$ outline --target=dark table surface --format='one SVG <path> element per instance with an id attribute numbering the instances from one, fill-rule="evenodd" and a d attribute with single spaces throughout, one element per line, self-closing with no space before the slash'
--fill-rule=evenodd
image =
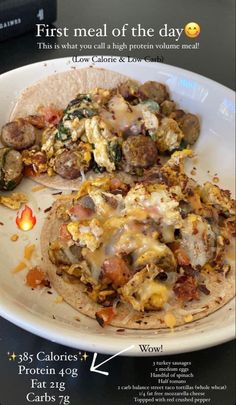
<path id="1" fill-rule="evenodd" d="M 128 22 L 130 27 L 141 23 L 144 28 L 153 27 L 158 29 L 167 24 L 168 28 L 183 27 L 190 21 L 197 21 L 201 27 L 201 33 L 199 38 L 200 46 L 198 50 L 164 50 L 160 52 L 164 58 L 164 63 L 180 67 L 203 75 L 229 87 L 234 88 L 235 82 L 234 78 L 235 66 L 234 50 L 235 46 L 234 18 L 235 4 L 234 0 L 177 0 L 149 0 L 145 2 L 141 0 L 87 0 L 83 2 L 79 0 L 71 0 L 67 2 L 63 0 L 58 0 L 58 16 L 55 26 L 60 27 L 83 27 L 87 28 L 92 27 L 97 28 L 106 23 L 108 28 L 119 27 Z M 17 67 L 38 61 L 72 55 L 74 51 L 58 49 L 38 51 L 37 44 L 40 40 L 31 33 L 6 41 L 0 45 L 0 73 L 13 69 Z M 44 41 L 49 44 L 69 42 L 67 38 L 48 38 Z M 133 56 L 145 57 L 151 51 L 143 50 L 136 50 L 132 52 Z M 139 38 L 131 38 L 127 32 L 126 41 L 139 43 L 143 40 Z M 92 43 L 93 39 L 88 39 L 79 38 L 77 43 Z M 160 38 L 160 42 L 173 43 L 173 40 L 166 38 Z M 118 50 L 112 50 L 106 53 L 117 55 Z M 123 42 L 122 38 L 113 39 L 113 42 Z M 84 55 L 89 55 L 93 53 L 89 49 L 87 52 L 83 51 Z M 102 40 L 110 41 L 109 37 Z M 192 41 L 186 39 L 186 44 Z M 70 42 L 77 42 L 73 38 Z M 155 57 L 157 52 L 153 51 Z M 98 53 L 103 54 L 102 50 Z"/>
<path id="2" fill-rule="evenodd" d="M 201 74 L 234 89 L 234 0 L 223 1 L 219 0 L 181 0 L 177 2 L 173 0 L 150 0 L 145 2 L 138 0 L 114 1 L 108 0 L 67 1 L 59 0 L 58 5 L 58 18 L 54 25 L 72 27 L 98 27 L 105 23 L 112 27 L 121 25 L 128 21 L 131 26 L 140 23 L 147 27 L 155 26 L 160 27 L 166 23 L 171 27 L 182 27 L 188 22 L 193 20 L 201 24 L 200 48 L 196 50 L 167 50 L 161 51 L 165 63 L 181 67 Z M 71 396 L 71 404 L 122 404 L 129 404 L 133 403 L 128 395 L 117 391 L 116 386 L 124 384 L 150 384 L 149 375 L 152 359 L 148 358 L 137 358 L 119 357 L 113 360 L 106 368 L 111 372 L 108 377 L 90 372 L 89 367 L 91 363 L 92 353 L 88 353 L 89 361 L 80 364 L 79 377 L 76 383 L 69 378 L 67 382 L 67 391 Z M 73 349 L 63 347 L 35 336 L 19 328 L 0 318 L 0 405 L 25 405 L 24 398 L 28 388 L 28 377 L 18 376 L 12 362 L 8 360 L 7 352 L 21 353 L 25 351 L 35 353 L 40 350 L 57 353 L 75 353 Z M 234 405 L 234 342 L 229 342 L 220 346 L 201 351 L 175 356 L 163 356 L 167 360 L 176 360 L 191 361 L 195 377 L 194 383 L 203 385 L 210 384 L 227 385 L 227 390 L 211 393 L 211 405 Z M 0 73 L 31 63 L 43 60 L 73 55 L 71 50 L 37 50 L 37 41 L 33 33 L 28 33 L 19 37 L 0 43 Z M 133 51 L 132 56 L 146 57 L 147 51 Z M 62 44 L 66 40 L 58 38 L 57 43 Z M 101 361 L 108 357 L 101 355 Z M 126 37 L 127 43 L 132 38 Z M 118 54 L 114 50 L 111 54 Z M 48 43 L 53 42 L 49 38 Z"/>

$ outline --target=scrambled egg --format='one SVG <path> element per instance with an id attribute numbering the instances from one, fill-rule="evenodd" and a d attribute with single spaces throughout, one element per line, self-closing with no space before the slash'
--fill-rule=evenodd
<path id="1" fill-rule="evenodd" d="M 1 204 L 13 210 L 16 210 L 20 208 L 22 204 L 28 202 L 28 200 L 27 196 L 23 193 L 11 193 L 6 196 L 0 195 L 0 204 Z"/>
<path id="2" fill-rule="evenodd" d="M 159 151 L 163 152 L 168 151 L 172 151 L 179 148 L 181 141 L 182 140 L 184 136 L 176 121 L 174 119 L 168 118 L 163 118 L 159 127 L 156 133 L 157 143 L 157 144 Z"/>
<path id="3" fill-rule="evenodd" d="M 235 202 L 231 200 L 230 199 L 230 195 L 229 191 L 225 190 L 221 190 L 218 186 L 214 185 L 209 182 L 206 182 L 202 188 L 201 191 L 201 197 L 204 203 L 215 206 L 217 209 L 221 211 L 227 215 L 234 214 L 235 212 Z"/>
<path id="4" fill-rule="evenodd" d="M 91 119 L 87 119 L 85 122 L 85 130 L 87 138 L 90 143 L 94 145 L 94 149 L 93 154 L 94 154 L 94 158 L 97 164 L 102 167 L 105 167 L 108 172 L 111 172 L 115 170 L 115 164 L 111 161 L 109 157 L 108 146 L 108 140 L 111 140 L 113 137 L 109 130 L 105 124 L 100 117 L 96 116 Z"/>
<path id="5" fill-rule="evenodd" d="M 70 130 L 71 134 L 72 141 L 75 142 L 79 139 L 81 138 L 85 131 L 85 119 L 79 119 L 77 116 L 75 119 L 71 120 L 65 120 L 64 123 L 64 127 Z"/>
<path id="6" fill-rule="evenodd" d="M 174 270 L 176 266 L 176 262 L 173 254 L 166 244 L 161 243 L 156 239 L 151 236 L 144 235 L 141 231 L 135 233 L 132 229 L 129 229 L 128 223 L 123 230 L 120 230 L 120 235 L 114 243 L 114 247 L 113 249 L 116 254 L 123 253 L 121 252 L 132 253 L 134 267 L 137 268 L 143 267 L 149 264 L 155 264 L 160 265 L 164 269 L 170 270 Z"/>
<path id="7" fill-rule="evenodd" d="M 103 234 L 103 230 L 100 223 L 97 219 L 93 218 L 91 221 L 87 221 L 87 223 L 82 223 L 79 221 L 70 222 L 67 226 L 67 229 L 70 234 L 75 242 L 78 242 L 78 245 L 84 247 L 88 247 L 92 252 L 96 250 L 100 245 L 102 241 L 101 237 Z"/>
<path id="8" fill-rule="evenodd" d="M 104 191 L 98 188 L 93 188 L 89 191 L 89 195 L 92 199 L 97 208 L 97 213 L 102 216 L 106 216 L 112 215 L 115 209 L 121 209 L 123 205 L 123 200 L 121 195 L 116 196 L 110 193 Z"/>
<path id="9" fill-rule="evenodd" d="M 54 127 L 49 127 L 43 132 L 42 139 L 42 145 L 41 150 L 46 152 L 47 157 L 49 158 L 53 157 L 55 151 L 54 150 L 55 138 L 57 131 L 58 130 Z"/>
<path id="10" fill-rule="evenodd" d="M 155 280 L 154 280 L 159 272 L 159 269 L 153 265 L 149 265 L 142 270 L 136 273 L 129 282 L 122 287 L 120 291 L 124 300 L 128 302 L 132 305 L 135 310 L 139 311 L 143 311 L 146 309 L 160 309 L 167 302 L 169 294 L 167 286 L 166 286 Z"/>
<path id="11" fill-rule="evenodd" d="M 125 207 L 127 214 L 131 211 L 136 207 L 141 207 L 147 210 L 150 217 L 156 220 L 160 220 L 163 226 L 167 226 L 172 225 L 176 228 L 180 228 L 182 223 L 182 219 L 178 209 L 179 204 L 168 191 L 167 187 L 163 185 L 158 185 L 145 187 L 145 186 L 141 184 L 134 187 L 130 190 L 125 199 Z"/>

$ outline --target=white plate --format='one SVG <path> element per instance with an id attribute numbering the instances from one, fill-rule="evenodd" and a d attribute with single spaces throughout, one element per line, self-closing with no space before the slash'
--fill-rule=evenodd
<path id="1" fill-rule="evenodd" d="M 37 243 L 44 215 L 43 210 L 51 205 L 54 190 L 46 189 L 36 192 L 30 192 L 35 183 L 24 178 L 17 191 L 21 190 L 30 194 L 30 204 L 37 218 L 37 224 L 31 232 L 20 232 L 15 225 L 15 212 L 1 206 L 1 214 L 0 219 L 5 225 L 0 227 L 0 255 L 1 259 L 0 284 L 0 314 L 13 323 L 31 332 L 61 344 L 84 350 L 113 354 L 133 345 L 124 355 L 158 355 L 157 351 L 142 352 L 139 345 L 146 344 L 155 347 L 162 347 L 161 354 L 171 354 L 202 349 L 228 341 L 234 337 L 234 302 L 232 301 L 213 314 L 201 320 L 178 328 L 174 331 L 136 331 L 128 330 L 122 333 L 111 327 L 103 329 L 96 322 L 78 313 L 65 303 L 55 303 L 56 293 L 49 295 L 45 290 L 31 291 L 24 283 L 26 271 L 13 275 L 11 270 L 23 256 L 23 250 L 26 243 Z M 141 81 L 156 80 L 167 84 L 173 99 L 179 103 L 180 108 L 200 115 L 202 120 L 201 134 L 195 149 L 198 156 L 191 164 L 197 167 L 197 180 L 201 182 L 212 179 L 216 172 L 220 179 L 220 185 L 234 192 L 234 117 L 235 113 L 234 94 L 231 90 L 213 81 L 188 71 L 162 64 L 141 62 L 142 63 L 97 63 L 96 66 L 118 71 Z M 55 72 L 67 70 L 73 66 L 82 67 L 91 65 L 91 59 L 88 64 L 74 63 L 68 57 L 29 65 L 9 72 L 0 76 L 0 89 L 1 93 L 0 108 L 0 126 L 6 122 L 19 92 L 37 80 Z M 10 241 L 10 236 L 14 233 L 19 233 L 21 238 L 16 242 Z M 39 254 L 34 258 L 35 265 L 40 259 Z"/>

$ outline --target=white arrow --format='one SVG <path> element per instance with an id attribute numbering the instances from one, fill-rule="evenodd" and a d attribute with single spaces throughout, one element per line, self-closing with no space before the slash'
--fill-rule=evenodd
<path id="1" fill-rule="evenodd" d="M 110 374 L 109 373 L 105 371 L 97 370 L 99 367 L 112 359 L 117 356 L 133 348 L 135 346 L 133 345 L 132 345 L 127 348 L 117 353 L 111 357 L 107 359 L 101 363 L 95 366 L 95 364 L 94 366 L 97 357 L 97 353 L 94 353 L 93 360 L 90 369 L 90 371 L 95 372 L 106 375 L 106 376 Z"/>

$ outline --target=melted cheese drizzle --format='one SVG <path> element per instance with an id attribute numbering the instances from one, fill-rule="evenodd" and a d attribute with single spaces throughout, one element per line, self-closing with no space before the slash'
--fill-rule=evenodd
<path id="1" fill-rule="evenodd" d="M 108 123 L 114 131 L 123 131 L 134 124 L 141 119 L 143 116 L 141 107 L 139 105 L 135 106 L 131 106 L 126 103 L 122 96 L 115 95 L 117 96 L 112 97 L 108 105 L 108 110 L 103 109 L 100 113 L 100 115 L 106 123 Z"/>
<path id="2" fill-rule="evenodd" d="M 172 253 L 166 245 L 140 232 L 135 233 L 128 228 L 132 225 L 133 220 L 128 217 L 126 219 L 117 217 L 115 223 L 116 225 L 120 218 L 123 223 L 119 229 L 110 227 L 109 231 L 103 233 L 101 246 L 94 251 L 87 248 L 83 248 L 83 257 L 87 260 L 91 267 L 92 277 L 97 280 L 98 280 L 102 265 L 105 260 L 106 259 L 117 254 L 123 253 L 127 254 L 132 253 L 133 262 L 134 266 L 144 266 L 164 257 L 168 258 L 169 256 L 171 262 Z"/>

